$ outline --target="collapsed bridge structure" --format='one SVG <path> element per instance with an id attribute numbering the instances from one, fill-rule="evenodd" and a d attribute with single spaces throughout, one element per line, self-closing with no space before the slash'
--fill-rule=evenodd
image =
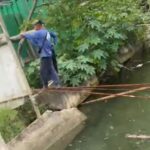
<path id="1" fill-rule="evenodd" d="M 72 108 L 65 110 L 53 112 L 51 111 L 46 111 L 42 116 L 40 113 L 38 108 L 32 100 L 35 100 L 30 87 L 28 83 L 23 70 L 20 62 L 18 58 L 15 50 L 8 34 L 4 23 L 2 17 L 0 17 L 0 107 L 4 108 L 8 107 L 13 109 L 20 106 L 24 104 L 25 101 L 31 99 L 34 108 L 38 118 L 30 125 L 19 135 L 14 139 L 8 143 L 6 145 L 4 141 L 1 136 L 0 145 L 0 149 L 5 150 L 30 150 L 45 150 L 51 149 L 56 150 L 64 149 L 71 141 L 81 130 L 84 126 L 84 123 L 86 119 L 85 115 L 75 108 Z M 39 137 L 41 137 L 40 143 L 39 141 Z"/>

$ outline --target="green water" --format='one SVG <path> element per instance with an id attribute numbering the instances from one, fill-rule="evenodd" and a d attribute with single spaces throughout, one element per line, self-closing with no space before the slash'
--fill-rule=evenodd
<path id="1" fill-rule="evenodd" d="M 150 140 L 145 140 L 145 141 L 134 139 L 128 139 L 124 136 L 127 134 L 143 134 L 150 135 L 150 99 L 146 100 L 137 98 L 121 98 L 121 97 L 112 100 L 106 103 L 102 102 L 99 102 L 83 106 L 80 109 L 83 113 L 87 115 L 88 119 L 86 123 L 85 128 L 77 137 L 73 142 L 73 143 L 68 146 L 67 150 L 150 150 Z M 126 83 L 150 83 L 150 64 L 148 64 L 124 76 L 128 76 L 129 77 L 123 81 Z M 150 91 L 145 91 L 137 94 L 142 96 L 149 95 Z"/>

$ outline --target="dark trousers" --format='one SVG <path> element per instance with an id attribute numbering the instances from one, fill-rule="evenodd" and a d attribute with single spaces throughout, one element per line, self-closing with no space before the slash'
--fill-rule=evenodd
<path id="1" fill-rule="evenodd" d="M 48 81 L 52 80 L 54 83 L 54 85 L 58 85 L 59 83 L 59 78 L 57 73 L 54 67 L 52 57 L 45 57 L 41 58 L 40 73 L 41 78 L 43 85 L 43 86 L 47 88 L 48 86 Z"/>

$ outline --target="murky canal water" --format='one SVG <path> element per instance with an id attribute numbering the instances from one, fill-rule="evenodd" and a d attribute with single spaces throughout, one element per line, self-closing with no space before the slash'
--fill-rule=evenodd
<path id="1" fill-rule="evenodd" d="M 108 103 L 100 102 L 90 104 L 80 108 L 80 110 L 88 116 L 88 118 L 85 129 L 81 132 L 73 142 L 66 150 L 150 150 L 150 140 L 143 141 L 134 139 L 128 139 L 124 136 L 127 134 L 143 134 L 150 135 L 150 100 L 145 100 L 141 98 L 124 98 L 120 97 L 109 101 Z M 128 79 L 124 80 L 125 83 L 150 83 L 150 62 L 141 68 L 135 70 L 128 75 Z M 150 91 L 144 91 L 137 94 L 142 96 L 149 95 Z M 150 57 L 146 59 L 150 61 Z"/>

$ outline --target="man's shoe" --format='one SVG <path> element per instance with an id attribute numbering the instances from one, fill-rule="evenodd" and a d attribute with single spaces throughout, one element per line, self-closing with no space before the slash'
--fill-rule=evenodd
<path id="1" fill-rule="evenodd" d="M 55 81 L 50 80 L 49 82 L 48 80 L 48 88 L 52 86 L 54 82 Z"/>

